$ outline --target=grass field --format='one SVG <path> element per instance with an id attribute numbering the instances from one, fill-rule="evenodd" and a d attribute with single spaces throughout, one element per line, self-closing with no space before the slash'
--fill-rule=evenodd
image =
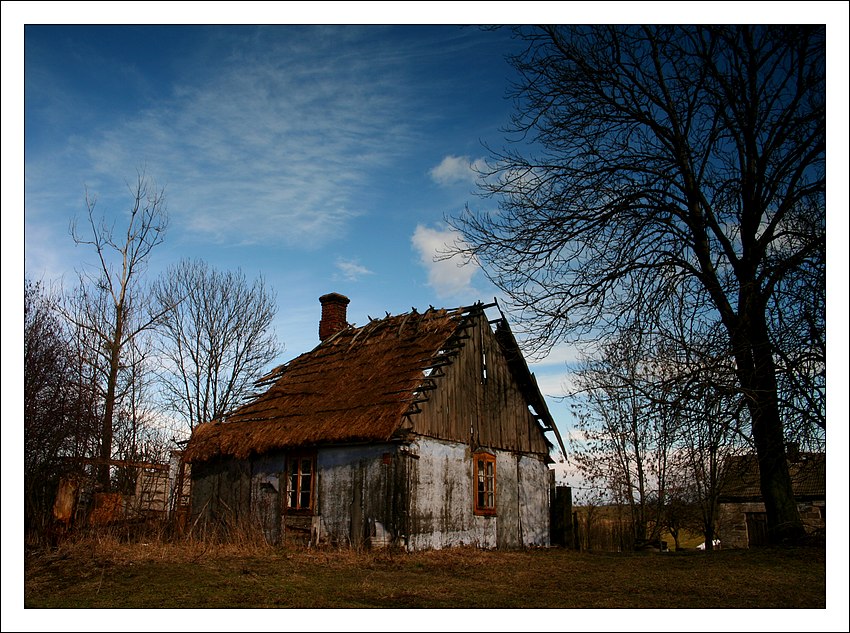
<path id="1" fill-rule="evenodd" d="M 641 554 L 592 553 L 553 549 L 500 552 L 464 548 L 409 554 L 395 551 L 357 552 L 345 549 L 274 548 L 265 546 L 207 546 L 202 543 L 122 543 L 105 537 L 65 544 L 57 550 L 28 552 L 25 558 L 24 605 L 27 609 L 128 608 L 264 608 L 337 609 L 366 608 L 504 609 L 508 608 L 591 609 L 628 608 L 823 609 L 826 604 L 826 549 L 810 547 Z"/>

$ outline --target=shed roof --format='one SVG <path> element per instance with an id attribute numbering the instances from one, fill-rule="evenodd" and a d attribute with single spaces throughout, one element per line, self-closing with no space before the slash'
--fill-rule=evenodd
<path id="1" fill-rule="evenodd" d="M 791 477 L 793 494 L 798 499 L 819 499 L 826 497 L 826 457 L 824 453 L 804 453 L 788 461 L 789 473 Z M 721 501 L 745 501 L 761 499 L 761 494 L 757 456 L 753 454 L 730 457 L 726 469 L 726 477 L 721 493 Z"/>
<path id="2" fill-rule="evenodd" d="M 425 373 L 456 340 L 468 319 L 483 312 L 484 306 L 479 303 L 471 307 L 451 309 L 430 309 L 422 313 L 416 311 L 372 321 L 359 328 L 347 327 L 323 342 L 314 349 L 275 369 L 257 384 L 269 385 L 268 389 L 221 420 L 205 423 L 196 428 L 185 452 L 187 461 L 203 461 L 224 455 L 242 458 L 280 448 L 319 444 L 388 441 L 396 433 L 416 396 L 427 380 Z M 524 386 L 537 388 L 532 379 Z M 546 417 L 550 418 L 549 411 L 538 411 Z"/>

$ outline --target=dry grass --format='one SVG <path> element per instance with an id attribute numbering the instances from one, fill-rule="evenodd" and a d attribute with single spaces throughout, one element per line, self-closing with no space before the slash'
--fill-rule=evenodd
<path id="1" fill-rule="evenodd" d="M 464 548 L 418 553 L 391 551 L 358 552 L 348 549 L 274 548 L 254 539 L 228 545 L 194 540 L 178 543 L 161 540 L 127 543 L 110 534 L 66 542 L 55 551 L 30 552 L 26 557 L 24 605 L 29 608 L 259 608 L 270 607 L 338 609 L 363 608 L 581 608 L 784 608 L 823 609 L 826 602 L 825 550 L 821 548 L 789 548 L 665 554 L 596 554 L 556 549 L 501 552 Z"/>

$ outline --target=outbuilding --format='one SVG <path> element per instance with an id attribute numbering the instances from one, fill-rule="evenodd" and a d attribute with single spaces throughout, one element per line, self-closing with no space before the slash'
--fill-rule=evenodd
<path id="1" fill-rule="evenodd" d="M 719 510 L 719 526 L 723 548 L 745 548 L 768 544 L 766 508 L 761 493 L 758 461 L 755 454 L 728 457 L 725 467 L 725 480 L 718 500 Z M 786 453 L 794 497 L 806 534 L 811 537 L 825 537 L 826 518 L 826 453 L 800 452 L 793 444 Z"/>

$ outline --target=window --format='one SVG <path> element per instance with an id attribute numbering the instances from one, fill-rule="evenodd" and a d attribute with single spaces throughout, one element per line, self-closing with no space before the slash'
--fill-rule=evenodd
<path id="1" fill-rule="evenodd" d="M 474 454 L 476 495 L 475 496 L 474 513 L 482 515 L 495 515 L 496 511 L 495 500 L 496 472 L 496 459 L 494 455 L 487 453 L 478 453 Z"/>
<path id="2" fill-rule="evenodd" d="M 287 472 L 287 508 L 291 511 L 298 511 L 309 512 L 312 507 L 312 494 L 315 465 L 315 457 L 306 455 L 294 455 L 289 457 Z"/>

